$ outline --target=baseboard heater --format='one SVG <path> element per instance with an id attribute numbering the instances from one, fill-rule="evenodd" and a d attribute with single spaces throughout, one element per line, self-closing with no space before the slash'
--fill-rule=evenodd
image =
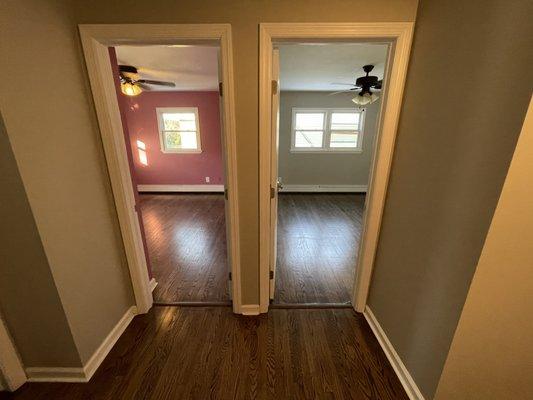
<path id="1" fill-rule="evenodd" d="M 141 185 L 137 185 L 138 192 L 202 192 L 217 192 L 224 193 L 224 185 L 206 185 L 202 184 L 194 185 L 158 185 L 145 184 Z"/>
<path id="2" fill-rule="evenodd" d="M 284 184 L 280 192 L 284 193 L 298 193 L 313 192 L 336 193 L 366 193 L 368 188 L 367 185 L 300 185 Z"/>

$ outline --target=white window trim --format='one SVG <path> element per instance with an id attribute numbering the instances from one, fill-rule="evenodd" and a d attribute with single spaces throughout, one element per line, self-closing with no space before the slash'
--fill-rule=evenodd
<path id="1" fill-rule="evenodd" d="M 292 108 L 291 133 L 291 144 L 290 153 L 363 153 L 364 124 L 365 110 L 359 110 L 352 108 Z M 360 117 L 359 130 L 355 130 L 358 134 L 357 148 L 336 148 L 326 147 L 326 143 L 330 142 L 329 138 L 331 134 L 330 125 L 331 114 L 335 112 L 342 113 L 347 113 L 360 112 Z M 295 135 L 296 131 L 295 126 L 296 113 L 315 113 L 320 112 L 325 114 L 323 129 L 323 139 L 322 148 L 310 148 L 295 147 Z"/>
<path id="2" fill-rule="evenodd" d="M 160 143 L 160 148 L 163 153 L 182 153 L 197 154 L 202 153 L 201 140 L 198 107 L 157 107 L 156 110 Z M 164 135 L 164 131 L 163 113 L 194 113 L 195 115 L 196 131 L 197 149 L 167 149 L 165 145 Z"/>

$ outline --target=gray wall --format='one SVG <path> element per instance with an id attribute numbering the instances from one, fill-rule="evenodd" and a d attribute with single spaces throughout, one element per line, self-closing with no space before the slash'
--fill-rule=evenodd
<path id="1" fill-rule="evenodd" d="M 1 115 L 0 116 L 0 186 L 2 190 L 0 197 L 0 235 L 2 243 L 0 247 L 0 309 L 10 333 L 16 343 L 23 362 L 26 366 L 38 367 L 53 366 L 61 367 L 80 366 L 81 362 L 51 273 L 16 164 Z"/>
<path id="2" fill-rule="evenodd" d="M 531 4 L 530 0 L 504 1 L 433 1 L 425 0 L 420 3 L 402 113 L 369 300 L 369 305 L 427 399 L 433 397 L 501 189 L 517 140 L 533 86 Z"/>
<path id="3" fill-rule="evenodd" d="M 42 301 L 58 302 L 58 292 L 82 363 L 87 361 L 134 301 L 126 260 L 87 78 L 83 66 L 83 60 L 77 27 L 72 18 L 72 1 L 8 0 L 3 2 L 0 17 L 0 37 L 2 53 L 0 60 L 0 75 L 6 77 L 0 88 L 0 105 L 9 139 L 27 196 L 21 191 L 10 200 L 15 204 L 30 204 L 37 231 L 23 226 L 17 240 L 22 240 L 25 231 L 33 238 L 23 247 L 18 247 L 24 254 L 19 257 L 34 257 L 37 264 L 28 269 L 16 266 L 24 271 L 13 271 L 12 279 L 19 278 L 20 285 L 41 284 L 38 278 L 43 278 L 43 285 L 55 283 L 57 294 L 42 293 Z M 48 339 L 56 343 L 55 326 L 43 325 L 37 328 L 41 338 L 32 341 L 33 347 Z M 2 237 L 9 235 L 17 220 L 16 205 L 3 208 L 11 219 Z M 40 302 L 21 302 L 18 309 L 6 310 L 6 320 L 23 312 L 22 307 L 32 307 Z M 64 351 L 60 348 L 45 355 L 51 359 L 64 357 L 69 352 L 67 343 Z M 60 317 L 51 314 L 48 324 L 52 324 Z M 9 260 L 17 261 L 16 255 L 8 255 Z M 20 211 L 22 220 L 27 217 Z M 48 264 L 44 264 L 44 253 Z"/>
<path id="4" fill-rule="evenodd" d="M 279 175 L 282 179 L 284 184 L 305 185 L 367 185 L 369 171 L 374 143 L 378 113 L 381 100 L 369 106 L 365 112 L 365 119 L 363 139 L 363 153 L 341 153 L 290 153 L 291 140 L 292 108 L 299 107 L 317 108 L 321 107 L 330 108 L 336 107 L 343 108 L 349 108 L 355 105 L 351 102 L 352 94 L 340 94 L 333 96 L 328 96 L 328 92 L 296 91 L 282 91 L 280 97 L 279 153 Z"/>

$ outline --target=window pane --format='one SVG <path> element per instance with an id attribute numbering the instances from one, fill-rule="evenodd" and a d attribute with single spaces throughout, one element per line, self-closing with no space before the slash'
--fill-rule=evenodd
<path id="1" fill-rule="evenodd" d="M 324 119 L 324 113 L 296 113 L 295 120 L 295 130 L 322 130 L 324 126 L 323 127 Z"/>
<path id="2" fill-rule="evenodd" d="M 322 148 L 322 143 L 323 131 L 295 131 L 295 142 L 294 144 L 295 148 Z"/>
<path id="3" fill-rule="evenodd" d="M 331 130 L 358 130 L 360 117 L 360 113 L 331 113 Z"/>
<path id="4" fill-rule="evenodd" d="M 177 132 L 174 131 L 170 132 L 166 131 L 165 134 L 165 147 L 168 149 L 198 149 L 197 141 L 196 132 L 187 131 Z"/>
<path id="5" fill-rule="evenodd" d="M 330 136 L 330 148 L 357 148 L 358 142 L 358 133 L 334 133 L 332 132 Z"/>
<path id="6" fill-rule="evenodd" d="M 185 112 L 183 113 L 163 113 L 162 117 L 164 125 L 164 130 L 196 130 L 196 119 L 194 113 Z"/>

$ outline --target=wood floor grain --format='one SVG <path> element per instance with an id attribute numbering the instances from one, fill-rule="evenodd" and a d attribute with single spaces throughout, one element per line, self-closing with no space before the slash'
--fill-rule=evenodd
<path id="1" fill-rule="evenodd" d="M 161 303 L 188 302 L 216 302 L 229 301 L 226 232 L 224 204 L 223 194 L 140 194 L 141 205 L 149 255 L 152 267 L 152 273 L 158 284 L 154 291 L 154 301 Z"/>
<path id="2" fill-rule="evenodd" d="M 343 399 L 406 400 L 407 396 L 363 317 L 352 310 L 341 309 L 323 310 L 271 310 L 268 315 L 249 317 L 233 315 L 230 308 L 195 308 L 155 307 L 147 314 L 136 317 L 88 384 L 58 383 L 28 383 L 14 394 L 0 395 L 1 399 L 52 400 L 186 399 Z"/>
<path id="3" fill-rule="evenodd" d="M 279 194 L 276 281 L 274 303 L 342 303 L 350 301 L 354 280 L 354 275 L 361 230 L 365 194 L 309 194 Z"/>

